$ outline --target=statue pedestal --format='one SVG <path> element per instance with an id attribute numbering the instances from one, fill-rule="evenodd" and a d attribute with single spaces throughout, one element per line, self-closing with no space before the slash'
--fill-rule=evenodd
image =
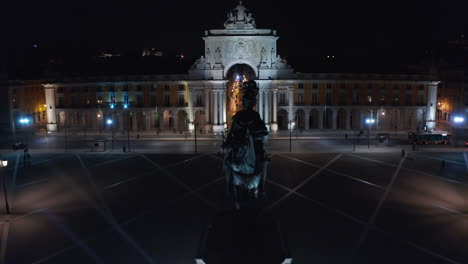
<path id="1" fill-rule="evenodd" d="M 217 134 L 221 134 L 221 133 L 225 132 L 225 128 L 224 125 L 213 125 L 213 133 Z"/>
<path id="2" fill-rule="evenodd" d="M 48 131 L 52 132 L 56 132 L 57 130 L 57 124 L 47 124 L 47 131 L 50 132 Z"/>
<path id="3" fill-rule="evenodd" d="M 270 131 L 275 132 L 279 131 L 278 130 L 278 124 L 277 123 L 274 123 L 270 124 Z"/>
<path id="4" fill-rule="evenodd" d="M 261 62 L 259 66 L 259 69 L 269 69 L 269 68 L 266 62 Z"/>
<path id="5" fill-rule="evenodd" d="M 210 132 L 212 132 L 212 125 L 208 124 L 207 125 L 206 124 L 204 128 L 205 130 L 205 131 L 209 133 Z"/>

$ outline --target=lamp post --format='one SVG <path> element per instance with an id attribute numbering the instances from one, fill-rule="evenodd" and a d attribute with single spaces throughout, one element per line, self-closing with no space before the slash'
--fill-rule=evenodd
<path id="1" fill-rule="evenodd" d="M 366 121 L 367 126 L 368 124 L 368 149 L 370 149 L 370 129 L 372 124 L 375 123 L 375 119 L 371 118 L 367 118 Z"/>
<path id="2" fill-rule="evenodd" d="M 354 132 L 353 148 L 353 150 L 354 152 L 356 147 L 357 133 L 357 129 L 355 129 Z"/>
<path id="3" fill-rule="evenodd" d="M 126 110 L 127 114 L 127 147 L 129 153 L 130 151 L 130 115 L 129 104 L 128 102 L 124 102 L 123 107 Z"/>
<path id="4" fill-rule="evenodd" d="M 26 132 L 26 142 L 27 146 L 29 143 L 29 126 L 31 122 L 30 118 L 26 117 L 22 117 L 24 118 L 20 118 L 19 121 L 20 125 L 24 128 L 25 128 Z"/>
<path id="5" fill-rule="evenodd" d="M 295 121 L 294 123 L 291 119 L 289 122 L 289 128 L 288 126 L 289 130 L 289 152 L 292 152 L 292 131 L 295 125 Z"/>
<path id="6" fill-rule="evenodd" d="M 197 153 L 197 132 L 198 122 L 195 122 L 194 125 L 194 139 L 195 149 L 195 153 Z"/>
<path id="7" fill-rule="evenodd" d="M 6 175 L 3 175 L 3 186 L 5 199 L 5 203 L 6 211 L 8 215 L 10 214 L 10 210 L 8 200 L 6 184 Z M 0 167 L 2 168 L 6 168 L 8 164 L 8 160 L 4 159 L 3 158 L 0 162 Z"/>
<path id="8" fill-rule="evenodd" d="M 108 120 L 107 118 L 107 125 L 110 126 L 111 126 L 112 130 L 112 149 L 114 152 L 114 131 L 113 120 L 109 118 Z"/>
<path id="9" fill-rule="evenodd" d="M 465 118 L 459 115 L 457 115 L 453 117 L 453 121 L 455 124 L 455 125 L 452 132 L 452 137 L 454 138 L 454 142 L 455 146 L 457 143 L 457 128 L 458 128 L 465 122 Z"/>

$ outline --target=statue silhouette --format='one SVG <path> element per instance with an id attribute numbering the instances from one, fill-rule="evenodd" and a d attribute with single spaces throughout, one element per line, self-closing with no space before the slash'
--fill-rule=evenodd
<path id="1" fill-rule="evenodd" d="M 253 109 L 256 103 L 256 98 L 258 94 L 258 88 L 255 81 L 251 80 L 243 84 L 243 96 L 242 100 L 244 109 L 236 113 L 232 121 L 232 126 L 222 147 L 227 149 L 224 159 L 224 170 L 226 178 L 228 196 L 233 192 L 236 208 L 240 209 L 242 203 L 248 200 L 256 199 L 259 194 L 264 194 L 264 188 L 266 177 L 266 171 L 267 159 L 265 155 L 264 145 L 269 134 L 264 122 L 258 113 Z"/>

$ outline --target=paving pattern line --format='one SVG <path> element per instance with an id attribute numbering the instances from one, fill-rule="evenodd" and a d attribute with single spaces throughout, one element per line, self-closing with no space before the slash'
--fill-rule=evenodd
<path id="1" fill-rule="evenodd" d="M 65 225 L 57 216 L 52 213 L 42 209 L 41 213 L 45 215 L 50 221 L 54 223 L 54 225 L 61 229 L 64 233 L 75 245 L 83 250 L 86 254 L 87 255 L 94 260 L 94 263 L 100 264 L 104 264 L 104 262 L 84 241 L 78 237 L 78 235 Z"/>
<path id="2" fill-rule="evenodd" d="M 188 191 L 192 193 L 193 189 L 175 176 L 170 173 L 165 169 L 163 168 L 158 164 L 149 158 L 145 155 L 141 155 L 142 157 L 152 164 L 157 168 L 161 170 L 167 177 L 175 181 L 184 188 Z M 218 209 L 217 205 L 206 199 L 200 195 L 197 195 L 195 192 L 196 197 L 197 197 L 211 207 L 215 208 L 213 209 Z"/>
<path id="3" fill-rule="evenodd" d="M 424 247 L 407 240 L 400 237 L 394 234 L 387 232 L 384 230 L 374 225 L 374 226 L 371 227 L 371 229 L 379 232 L 386 236 L 398 241 L 399 242 L 413 247 L 425 253 L 434 257 L 436 257 L 445 261 L 452 264 L 463 264 L 460 262 L 458 262 L 454 260 L 435 252 L 428 249 Z"/>
<path id="4" fill-rule="evenodd" d="M 468 184 L 455 180 L 439 176 L 428 173 L 421 171 L 404 167 L 403 168 L 403 169 L 411 172 L 415 172 L 421 174 L 431 177 L 441 179 L 445 181 L 451 182 L 462 185 L 468 187 Z M 363 157 L 356 155 L 347 153 L 346 155 L 351 156 L 362 159 L 378 163 L 383 164 L 394 167 L 397 167 L 397 165 L 392 164 L 364 157 Z M 407 159 L 410 159 L 408 156 Z"/>
<path id="5" fill-rule="evenodd" d="M 355 256 L 366 240 L 369 232 L 370 231 L 370 227 L 374 225 L 378 215 L 392 188 L 395 182 L 408 154 L 406 153 L 401 159 L 396 170 L 395 171 L 392 177 L 390 182 L 385 189 L 385 191 L 375 209 L 370 219 L 366 225 L 364 230 L 356 246 L 353 251 L 353 255 Z"/>
<path id="6" fill-rule="evenodd" d="M 224 177 L 221 177 L 196 189 L 191 193 L 185 194 L 179 198 L 173 200 L 166 205 L 166 207 L 176 203 L 184 199 L 193 195 L 193 193 L 201 191 L 214 184 L 224 179 Z M 41 264 L 53 259 L 53 258 L 73 249 L 77 248 L 76 244 L 69 246 L 55 252 L 47 256 L 32 263 L 33 264 Z M 133 222 L 139 218 L 154 211 L 162 209 L 159 207 L 154 209 L 153 209 L 140 213 L 140 214 L 125 221 L 121 222 L 120 226 L 125 226 Z M 115 230 L 115 227 L 111 226 L 101 233 L 109 232 Z M 85 242 L 89 242 L 95 239 L 99 234 L 95 234 L 94 236 L 84 241 Z M 39 209 L 38 212 L 44 209 Z"/>
<path id="7" fill-rule="evenodd" d="M 366 181 L 337 171 L 327 168 L 325 168 L 325 171 L 331 172 L 340 176 L 345 177 L 358 182 L 366 184 L 379 189 L 384 189 L 385 187 Z M 309 165 L 314 167 L 321 168 L 321 166 L 310 163 L 299 159 L 287 156 L 288 155 L 276 154 L 279 156 L 286 158 L 305 164 Z"/>
<path id="8" fill-rule="evenodd" d="M 99 213 L 106 219 L 108 223 L 112 225 L 119 234 L 132 246 L 139 252 L 148 263 L 155 263 L 152 259 L 146 252 L 143 248 L 139 246 L 137 242 L 126 233 L 119 224 L 113 215 L 105 200 L 101 193 L 99 191 L 93 179 L 92 180 L 92 175 L 88 168 L 83 161 L 78 153 L 74 155 L 79 161 L 83 170 L 91 184 L 93 189 L 96 194 L 99 201 L 105 212 L 102 211 L 101 208 L 96 208 Z"/>
<path id="9" fill-rule="evenodd" d="M 344 154 L 342 153 L 340 153 L 326 164 L 311 175 L 301 183 L 294 188 L 289 192 L 277 201 L 271 205 L 267 207 L 267 210 L 271 210 L 272 209 L 281 202 L 286 199 L 290 196 L 292 195 L 303 186 L 306 184 L 316 176 L 337 160 Z M 279 156 L 284 156 L 282 155 L 281 155 Z"/>
<path id="10" fill-rule="evenodd" d="M 462 264 L 449 258 L 425 248 L 424 247 L 407 240 L 403 239 L 380 228 L 374 225 L 370 227 L 370 228 L 379 232 L 395 240 L 413 247 L 425 253 L 430 255 L 444 260 L 450 263 L 455 264 Z M 330 207 L 323 203 L 315 200 L 307 196 L 297 192 L 294 192 L 294 194 L 302 198 L 320 206 L 326 209 L 344 217 L 350 220 L 362 225 L 367 225 L 364 221 L 358 219 L 338 209 Z M 280 184 L 270 180 L 266 180 L 269 182 L 285 190 L 289 191 L 293 191 L 293 190 Z M 454 213 L 461 214 L 460 212 L 454 211 L 447 208 L 439 207 L 439 208 L 448 210 Z"/>
<path id="11" fill-rule="evenodd" d="M 110 164 L 124 160 L 129 159 L 135 157 L 142 156 L 139 154 L 134 154 L 132 155 L 127 155 L 123 157 L 112 160 L 99 163 L 89 167 L 90 168 L 94 168 L 105 165 Z"/>
<path id="12" fill-rule="evenodd" d="M 293 194 L 298 196 L 304 199 L 328 210 L 335 213 L 340 215 L 356 223 L 364 225 L 366 223 L 365 222 L 354 217 L 340 210 L 326 205 L 326 204 L 311 198 L 301 193 L 295 191 L 291 189 L 273 181 L 269 180 L 266 181 L 289 192 L 293 192 Z"/>
<path id="13" fill-rule="evenodd" d="M 416 154 L 415 152 L 416 156 L 424 157 L 430 159 L 438 160 L 442 161 L 443 160 L 447 163 L 451 163 L 459 165 L 465 166 L 465 163 L 463 163 L 456 161 L 445 159 L 435 157 L 428 155 L 426 155 L 418 153 Z"/>

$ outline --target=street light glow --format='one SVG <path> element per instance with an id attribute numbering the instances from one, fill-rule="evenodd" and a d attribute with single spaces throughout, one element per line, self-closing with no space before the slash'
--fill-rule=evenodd
<path id="1" fill-rule="evenodd" d="M 113 109 L 115 108 L 115 104 L 110 104 L 110 108 Z"/>
<path id="2" fill-rule="evenodd" d="M 367 118 L 365 122 L 368 124 L 372 124 L 375 123 L 375 119 L 369 118 L 368 119 Z"/>
<path id="3" fill-rule="evenodd" d="M 123 106 L 124 109 L 128 109 L 128 104 L 125 103 Z"/>
<path id="4" fill-rule="evenodd" d="M 1 161 L 1 167 L 5 167 L 3 168 L 7 167 L 8 163 L 8 160 L 4 159 L 2 160 Z"/>
<path id="5" fill-rule="evenodd" d="M 112 119 L 108 119 L 107 122 L 108 125 L 112 125 L 113 124 L 113 120 Z"/>
<path id="6" fill-rule="evenodd" d="M 19 118 L 19 123 L 22 124 L 29 124 L 30 122 L 31 121 L 27 118 L 21 118 L 20 120 Z"/>
<path id="7" fill-rule="evenodd" d="M 464 118 L 459 116 L 455 116 L 457 117 L 454 117 L 454 122 L 457 123 L 463 123 L 464 122 Z"/>

